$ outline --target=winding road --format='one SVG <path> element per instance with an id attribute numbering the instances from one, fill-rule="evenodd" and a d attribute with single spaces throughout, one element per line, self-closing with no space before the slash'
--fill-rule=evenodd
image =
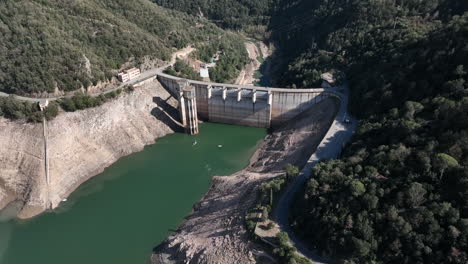
<path id="1" fill-rule="evenodd" d="M 292 245 L 296 247 L 299 253 L 316 263 L 324 263 L 325 260 L 316 254 L 313 250 L 308 247 L 311 246 L 303 242 L 296 236 L 291 227 L 289 221 L 289 212 L 295 195 L 301 189 L 312 174 L 312 170 L 313 166 L 322 160 L 337 158 L 346 142 L 349 141 L 357 125 L 357 121 L 347 115 L 347 111 L 349 92 L 347 85 L 343 85 L 342 90 L 341 101 L 339 110 L 334 120 L 327 133 L 317 148 L 316 152 L 312 155 L 300 173 L 286 189 L 281 196 L 273 213 L 273 217 L 280 227 L 281 231 L 288 233 Z M 154 76 L 175 63 L 177 58 L 186 56 L 194 50 L 191 46 L 177 51 L 173 54 L 170 62 L 162 67 L 154 68 L 144 72 L 136 79 L 121 84 L 115 88 L 91 95 L 96 96 L 113 92 L 128 85 L 132 85 Z M 72 94 L 63 96 L 46 98 L 37 98 L 21 96 L 0 92 L 0 97 L 5 97 L 12 96 L 18 100 L 33 102 L 43 102 L 47 100 L 52 101 L 74 96 Z M 345 122 L 346 118 L 350 120 L 350 123 Z"/>
<path id="2" fill-rule="evenodd" d="M 166 67 L 170 66 L 172 64 L 169 64 L 159 68 L 155 68 L 144 72 L 136 79 L 123 83 L 116 87 L 105 91 L 94 94 L 89 94 L 92 96 L 98 96 L 102 94 L 106 94 L 120 89 L 128 85 L 131 85 L 139 82 L 151 77 L 155 75 L 159 72 Z M 0 92 L 0 97 L 6 97 L 13 96 L 13 98 L 18 100 L 32 102 L 43 102 L 47 100 L 52 101 L 58 100 L 64 98 L 71 97 L 74 95 L 72 94 L 56 97 L 42 98 L 26 97 L 13 94 L 9 94 L 2 92 Z"/>
<path id="3" fill-rule="evenodd" d="M 310 248 L 310 245 L 300 240 L 293 231 L 289 222 L 289 211 L 295 196 L 306 183 L 308 179 L 312 176 L 312 169 L 319 161 L 338 158 L 345 143 L 349 141 L 357 126 L 357 121 L 347 114 L 347 110 L 349 94 L 349 89 L 346 84 L 340 89 L 343 89 L 343 94 L 341 100 L 340 107 L 334 121 L 314 153 L 310 158 L 300 173 L 286 189 L 280 197 L 275 209 L 273 213 L 273 217 L 280 227 L 280 231 L 288 233 L 291 243 L 298 251 L 302 255 L 315 263 L 325 263 L 325 259 L 319 256 L 314 250 Z M 346 118 L 351 122 L 345 122 Z"/>
<path id="4" fill-rule="evenodd" d="M 132 85 L 154 76 L 158 73 L 162 71 L 166 68 L 175 64 L 177 58 L 187 56 L 196 49 L 190 46 L 183 49 L 179 50 L 172 54 L 171 59 L 169 63 L 163 66 L 145 71 L 141 73 L 139 77 L 133 80 L 123 83 L 116 87 L 108 90 L 93 94 L 89 95 L 94 96 L 104 95 L 118 90 L 128 85 Z M 32 102 L 38 102 L 36 103 L 45 102 L 46 100 L 53 101 L 65 98 L 74 96 L 71 94 L 57 97 L 39 98 L 21 96 L 13 94 L 3 93 L 5 92 L 0 92 L 0 97 L 6 97 L 13 96 L 13 98 L 18 100 Z"/>

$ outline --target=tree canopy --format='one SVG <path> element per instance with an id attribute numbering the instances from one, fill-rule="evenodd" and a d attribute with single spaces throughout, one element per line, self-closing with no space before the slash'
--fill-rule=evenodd
<path id="1" fill-rule="evenodd" d="M 365 1 L 318 1 L 313 8 L 315 15 L 309 26 L 301 26 L 298 32 L 315 31 L 304 49 L 291 61 L 282 81 L 299 87 L 319 85 L 321 72 L 340 71 L 346 74 L 351 90 L 351 111 L 361 119 L 356 133 L 340 159 L 321 163 L 316 166 L 312 177 L 295 206 L 293 220 L 304 239 L 320 249 L 323 254 L 352 263 L 466 263 L 468 259 L 468 230 L 466 226 L 468 214 L 468 90 L 466 73 L 468 58 L 468 15 L 465 2 L 461 1 Z M 302 38 L 292 32 L 291 38 Z"/>
<path id="2" fill-rule="evenodd" d="M 204 41 L 208 38 L 216 38 L 225 34 L 225 32 L 208 22 L 183 13 L 162 8 L 146 0 L 127 1 L 121 0 L 107 0 L 101 1 L 91 0 L 73 1 L 39 0 L 28 1 L 24 0 L 16 1 L 8 0 L 0 2 L 0 33 L 2 37 L 0 43 L 0 91 L 18 94 L 61 91 L 72 91 L 108 80 L 123 66 L 130 65 L 138 66 L 147 58 L 158 60 L 167 60 L 175 48 L 182 48 L 189 44 Z M 235 41 L 242 42 L 240 37 Z"/>

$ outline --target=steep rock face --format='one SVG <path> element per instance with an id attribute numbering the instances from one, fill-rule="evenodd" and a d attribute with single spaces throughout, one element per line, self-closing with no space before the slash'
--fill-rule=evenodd
<path id="1" fill-rule="evenodd" d="M 37 191 L 37 189 L 42 189 L 45 181 L 43 131 L 42 124 L 28 124 L 12 122 L 5 119 L 0 119 L 0 208 L 4 207 L 9 203 L 16 200 L 24 202 L 28 199 L 30 207 L 36 207 L 41 208 L 45 206 L 45 201 L 42 193 Z"/>
<path id="2" fill-rule="evenodd" d="M 131 93 L 122 95 L 118 98 L 99 107 L 71 113 L 63 113 L 47 124 L 49 167 L 49 184 L 46 184 L 45 172 L 43 131 L 42 124 L 23 124 L 0 120 L 0 189 L 0 209 L 13 200 L 19 200 L 24 201 L 24 205 L 17 216 L 24 218 L 30 217 L 43 211 L 49 204 L 54 208 L 83 182 L 98 174 L 121 157 L 143 149 L 145 145 L 154 143 L 155 139 L 173 132 L 178 126 L 172 119 L 177 119 L 176 100 L 169 95 L 157 82 L 151 82 L 143 87 L 139 87 Z"/>

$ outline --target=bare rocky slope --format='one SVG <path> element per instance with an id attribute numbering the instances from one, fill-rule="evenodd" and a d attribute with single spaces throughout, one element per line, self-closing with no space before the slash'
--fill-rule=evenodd
<path id="1" fill-rule="evenodd" d="M 244 217 L 247 211 L 255 202 L 256 192 L 261 183 L 281 174 L 287 163 L 303 166 L 316 148 L 328 130 L 334 118 L 338 108 L 337 99 L 327 99 L 315 105 L 305 112 L 270 134 L 254 154 L 247 168 L 232 175 L 213 178 L 211 187 L 201 200 L 193 208 L 193 212 L 178 229 L 176 232 L 155 248 L 151 259 L 153 264 L 195 263 L 220 264 L 243 263 L 271 263 L 275 261 L 263 249 L 249 239 L 249 235 L 244 227 Z"/>
<path id="2" fill-rule="evenodd" d="M 48 151 L 50 168 L 49 173 L 49 184 L 47 184 L 45 174 L 43 125 L 39 124 L 26 124 L 0 119 L 0 209 L 13 201 L 17 201 L 17 213 L 19 218 L 28 218 L 43 212 L 49 205 L 55 207 L 81 184 L 93 176 L 98 174 L 121 157 L 142 150 L 145 145 L 154 143 L 156 138 L 161 137 L 178 129 L 178 124 L 172 121 L 177 114 L 175 107 L 178 102 L 166 92 L 158 82 L 152 82 L 99 107 L 71 113 L 63 113 L 48 123 Z"/>

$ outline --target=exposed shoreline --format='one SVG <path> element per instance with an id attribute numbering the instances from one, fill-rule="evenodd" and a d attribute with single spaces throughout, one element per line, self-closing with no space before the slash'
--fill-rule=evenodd
<path id="1" fill-rule="evenodd" d="M 102 172 L 109 166 L 122 157 L 142 150 L 147 145 L 153 144 L 157 138 L 170 134 L 178 129 L 173 117 L 177 115 L 176 102 L 158 82 L 154 81 L 99 107 L 71 113 L 64 113 L 48 123 L 50 165 L 51 173 L 50 186 L 45 185 L 43 165 L 43 144 L 39 133 L 42 128 L 42 124 L 25 124 L 0 119 L 0 128 L 10 128 L 8 135 L 0 135 L 0 147 L 11 151 L 17 145 L 16 154 L 0 152 L 0 160 L 6 165 L 0 169 L 0 205 L 4 206 L 13 201 L 17 208 L 17 218 L 29 218 L 44 212 L 49 201 L 55 208 L 83 183 Z M 244 227 L 244 213 L 255 200 L 257 188 L 265 181 L 281 174 L 285 164 L 290 163 L 302 166 L 313 152 L 326 132 L 338 108 L 337 99 L 326 99 L 312 107 L 293 121 L 271 133 L 254 153 L 247 168 L 227 177 L 213 177 L 212 185 L 200 201 L 194 205 L 194 211 L 179 228 L 177 232 L 169 237 L 156 250 L 152 257 L 153 263 L 172 263 L 169 258 L 184 261 L 227 263 L 237 260 L 246 263 L 262 262 L 263 258 L 271 260 L 270 256 L 259 246 L 251 242 Z M 46 189 L 50 189 L 50 199 L 45 197 Z M 25 139 L 22 145 L 15 139 Z M 30 166 L 24 167 L 25 161 Z"/>
<path id="2" fill-rule="evenodd" d="M 176 232 L 169 237 L 155 249 L 151 259 L 153 264 L 170 263 L 254 263 L 271 262 L 271 258 L 260 245 L 253 243 L 244 227 L 244 215 L 255 201 L 257 188 L 265 181 L 282 174 L 284 166 L 289 163 L 301 166 L 305 164 L 325 135 L 337 112 L 339 104 L 335 99 L 327 99 L 315 105 L 295 119 L 284 126 L 277 129 L 260 145 L 251 159 L 248 167 L 229 176 L 213 177 L 212 184 L 207 192 L 198 203 L 193 206 L 193 211 L 179 227 Z"/>
<path id="3" fill-rule="evenodd" d="M 0 210 L 9 204 L 14 206 L 7 211 L 15 213 L 18 218 L 30 218 L 47 211 L 49 204 L 55 208 L 82 184 L 102 172 L 120 158 L 143 150 L 145 146 L 155 143 L 156 139 L 181 129 L 176 122 L 177 116 L 177 101 L 156 81 L 137 88 L 133 93 L 125 94 L 99 107 L 70 113 L 63 113 L 48 123 L 47 128 L 50 162 L 50 185 L 45 180 L 43 141 L 37 132 L 43 128 L 41 124 L 27 124 L 0 119 L 0 129 L 11 129 L 8 133 L 0 136 L 0 148 L 14 152 L 0 151 L 0 162 L 6 165 L 0 169 Z M 258 147 L 251 159 L 248 167 L 228 177 L 213 177 L 210 188 L 200 201 L 194 205 L 194 211 L 180 227 L 156 249 L 152 257 L 152 263 L 175 263 L 171 259 L 187 262 L 192 261 L 204 263 L 230 263 L 234 260 L 246 263 L 262 262 L 263 258 L 272 259 L 264 250 L 249 239 L 244 226 L 244 213 L 255 200 L 257 188 L 265 181 L 282 174 L 284 166 L 288 163 L 303 166 L 324 136 L 335 115 L 339 105 L 335 99 L 327 99 L 311 107 L 311 108 L 284 126 L 277 129 Z M 15 139 L 25 139 L 22 145 Z"/>
<path id="4" fill-rule="evenodd" d="M 123 95 L 99 107 L 70 113 L 63 113 L 53 120 L 48 122 L 48 152 L 50 164 L 50 186 L 46 185 L 44 171 L 44 153 L 42 133 L 42 124 L 28 124 L 0 119 L 0 130 L 5 131 L 0 136 L 0 161 L 3 165 L 0 169 L 0 210 L 10 204 L 9 212 L 16 212 L 17 218 L 30 218 L 47 210 L 49 202 L 54 209 L 77 188 L 86 181 L 102 172 L 120 158 L 142 150 L 147 145 L 154 144 L 156 139 L 176 131 L 179 126 L 170 118 L 175 115 L 177 103 L 158 82 L 152 82 L 144 86 L 137 88 L 134 92 Z M 50 199 L 47 194 L 47 189 L 50 189 Z"/>

